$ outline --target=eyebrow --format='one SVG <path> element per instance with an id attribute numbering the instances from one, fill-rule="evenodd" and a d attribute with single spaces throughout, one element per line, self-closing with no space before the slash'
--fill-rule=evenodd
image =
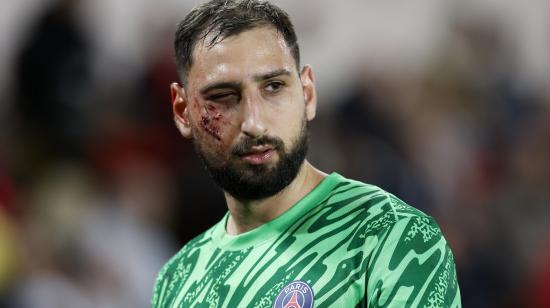
<path id="1" fill-rule="evenodd" d="M 256 75 L 252 78 L 256 81 L 261 81 L 265 80 L 282 75 L 289 76 L 291 75 L 291 72 L 289 70 L 282 68 L 284 69 L 280 69 L 270 72 L 264 74 Z"/>
<path id="2" fill-rule="evenodd" d="M 202 95 L 206 95 L 205 94 L 212 90 L 219 89 L 231 89 L 238 90 L 242 89 L 242 83 L 240 82 L 222 81 L 224 82 L 217 82 L 207 85 L 200 89 L 199 93 Z M 266 73 L 253 76 L 253 80 L 258 82 L 279 76 L 290 76 L 291 72 L 287 69 L 279 69 Z"/>

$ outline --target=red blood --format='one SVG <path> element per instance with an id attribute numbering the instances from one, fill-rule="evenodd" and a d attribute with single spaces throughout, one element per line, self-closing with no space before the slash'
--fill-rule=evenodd
<path id="1" fill-rule="evenodd" d="M 222 115 L 217 110 L 215 106 L 209 105 L 205 105 L 201 112 L 202 113 L 201 118 L 201 127 L 207 132 L 219 141 L 221 141 L 220 130 L 220 126 L 222 122 Z"/>
<path id="2" fill-rule="evenodd" d="M 221 137 L 219 135 L 219 127 L 213 123 L 212 124 L 212 119 L 205 115 L 202 115 L 202 117 L 201 126 L 211 135 L 218 140 L 221 141 Z"/>

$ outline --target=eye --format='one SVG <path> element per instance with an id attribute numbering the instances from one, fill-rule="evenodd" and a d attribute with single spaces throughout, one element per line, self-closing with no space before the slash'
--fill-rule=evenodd
<path id="1" fill-rule="evenodd" d="M 222 92 L 220 93 L 215 93 L 208 96 L 207 99 L 210 101 L 221 103 L 232 103 L 238 101 L 240 98 L 238 94 L 234 92 Z"/>
<path id="2" fill-rule="evenodd" d="M 284 83 L 280 81 L 270 81 L 270 82 L 266 84 L 265 89 L 266 91 L 271 93 L 275 93 L 282 89 L 284 87 Z"/>

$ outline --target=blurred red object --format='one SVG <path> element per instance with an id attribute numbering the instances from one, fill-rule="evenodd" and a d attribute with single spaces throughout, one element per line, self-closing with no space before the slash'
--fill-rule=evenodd
<path id="1" fill-rule="evenodd" d="M 15 215 L 15 210 L 13 206 L 13 201 L 15 194 L 15 190 L 12 182 L 10 178 L 4 171 L 1 167 L 0 170 L 0 210 L 1 210 L 10 215 Z"/>
<path id="2" fill-rule="evenodd" d="M 550 307 L 550 253 L 547 253 L 546 256 L 541 263 L 540 271 L 536 273 L 537 275 L 534 282 L 533 287 L 531 290 L 532 296 L 532 307 Z"/>

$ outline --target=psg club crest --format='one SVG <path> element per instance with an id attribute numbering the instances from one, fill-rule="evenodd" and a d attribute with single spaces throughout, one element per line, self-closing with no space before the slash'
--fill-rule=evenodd
<path id="1" fill-rule="evenodd" d="M 314 296 L 312 288 L 305 282 L 298 280 L 296 280 L 285 286 L 280 292 L 277 297 L 275 301 L 274 308 L 312 308 L 314 301 Z"/>

